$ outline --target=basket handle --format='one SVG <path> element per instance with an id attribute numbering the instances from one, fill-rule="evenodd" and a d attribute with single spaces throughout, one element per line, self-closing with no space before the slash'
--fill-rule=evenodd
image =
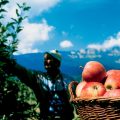
<path id="1" fill-rule="evenodd" d="M 76 96 L 75 91 L 76 87 L 78 84 L 78 82 L 77 81 L 73 81 L 69 83 L 68 88 L 70 95 L 70 102 L 72 102 L 72 101 Z"/>

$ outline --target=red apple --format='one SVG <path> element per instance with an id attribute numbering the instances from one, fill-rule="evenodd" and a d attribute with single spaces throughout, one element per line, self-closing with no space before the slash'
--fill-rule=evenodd
<path id="1" fill-rule="evenodd" d="M 79 97 L 80 97 L 81 91 L 84 86 L 85 86 L 86 82 L 87 81 L 82 81 L 77 85 L 76 90 L 76 96 Z"/>
<path id="2" fill-rule="evenodd" d="M 107 76 L 113 76 L 120 77 L 120 70 L 115 69 L 117 70 L 113 69 L 112 70 L 108 70 L 107 72 Z"/>
<path id="3" fill-rule="evenodd" d="M 105 94 L 106 90 L 103 84 L 99 82 L 90 82 L 86 83 L 86 84 L 83 88 L 81 92 L 81 93 L 80 97 L 83 98 L 87 98 L 96 97 L 103 96 Z"/>
<path id="4" fill-rule="evenodd" d="M 110 70 L 108 71 L 107 72 L 107 76 L 104 86 L 105 84 L 105 87 L 107 91 L 112 89 L 116 89 L 120 88 L 120 70 Z"/>
<path id="5" fill-rule="evenodd" d="M 103 80 L 106 76 L 106 71 L 104 67 L 100 62 L 94 61 L 89 61 L 89 63 L 88 61 L 83 69 L 82 76 L 83 80 L 87 81 L 88 82 L 102 82 Z"/>
<path id="6" fill-rule="evenodd" d="M 107 77 L 107 78 L 104 85 L 107 91 L 109 90 L 116 89 L 120 88 L 120 78 L 114 76 L 111 76 Z"/>
<path id="7" fill-rule="evenodd" d="M 108 92 L 107 90 L 103 96 L 106 97 L 120 97 L 120 89 L 114 89 L 109 91 Z"/>

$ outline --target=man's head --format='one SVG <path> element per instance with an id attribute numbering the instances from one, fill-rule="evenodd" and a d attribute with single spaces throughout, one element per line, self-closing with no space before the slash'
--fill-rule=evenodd
<path id="1" fill-rule="evenodd" d="M 60 53 L 56 50 L 51 50 L 53 51 L 47 52 L 44 54 L 44 65 L 46 70 L 52 70 L 59 69 L 61 63 L 62 57 Z"/>

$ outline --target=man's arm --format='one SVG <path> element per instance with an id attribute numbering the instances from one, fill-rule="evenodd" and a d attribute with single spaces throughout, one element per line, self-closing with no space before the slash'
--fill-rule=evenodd
<path id="1" fill-rule="evenodd" d="M 28 69 L 22 66 L 17 63 L 16 63 L 12 70 L 12 74 L 16 76 L 24 83 L 28 86 L 31 87 L 37 82 L 37 78 L 36 77 L 37 73 L 36 72 L 32 70 L 28 70 Z"/>
<path id="2" fill-rule="evenodd" d="M 29 70 L 26 68 L 17 63 L 15 59 L 1 59 L 5 64 L 4 71 L 8 74 L 12 74 L 13 76 L 17 76 L 20 80 L 28 86 L 32 88 L 32 86 L 34 86 L 36 84 L 37 80 L 36 75 L 37 77 L 37 72 L 33 71 L 34 70 Z"/>

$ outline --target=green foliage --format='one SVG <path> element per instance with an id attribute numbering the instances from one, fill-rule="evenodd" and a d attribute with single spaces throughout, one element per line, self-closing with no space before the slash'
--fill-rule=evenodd
<path id="1" fill-rule="evenodd" d="M 28 11 L 30 8 L 26 3 L 21 4 L 21 5 L 17 3 L 16 13 L 16 18 L 10 18 L 12 19 L 8 22 L 6 23 L 3 21 L 7 18 L 5 18 L 5 13 L 9 12 L 5 9 L 5 7 L 9 2 L 9 0 L 0 0 L 0 120 L 21 120 L 19 119 L 26 120 L 38 120 L 39 118 L 39 112 L 40 112 L 38 107 L 39 105 L 37 102 L 36 98 L 32 90 L 22 83 L 14 76 L 13 76 L 5 71 L 5 67 L 7 63 L 8 60 L 10 60 L 13 54 L 13 53 L 17 51 L 17 46 L 19 42 L 18 37 L 17 37 L 19 32 L 20 33 L 23 28 L 22 23 L 23 21 L 27 16 L 24 15 L 24 12 Z"/>
<path id="2" fill-rule="evenodd" d="M 13 53 L 17 51 L 17 46 L 19 41 L 17 37 L 18 33 L 23 29 L 23 26 L 21 25 L 22 21 L 28 16 L 23 15 L 25 14 L 23 13 L 27 11 L 31 8 L 27 6 L 26 3 L 24 3 L 21 5 L 17 4 L 16 13 L 16 18 L 11 18 L 11 20 L 6 23 L 4 22 L 6 18 L 5 17 L 5 13 L 7 13 L 6 8 L 5 10 L 5 6 L 9 3 L 9 0 L 0 0 L 0 77 L 2 77 L 2 78 L 7 76 L 7 75 L 3 70 L 4 67 L 6 63 L 1 60 L 6 59 L 10 59 L 12 57 Z"/>
<path id="3" fill-rule="evenodd" d="M 0 77 L 3 76 L 1 77 L 6 77 L 6 73 L 3 70 L 4 66 L 6 63 L 1 60 L 4 59 L 9 59 L 13 54 L 13 53 L 17 51 L 17 46 L 19 42 L 18 38 L 17 37 L 18 33 L 23 29 L 23 26 L 21 25 L 22 21 L 28 16 L 24 16 L 24 14 L 22 14 L 30 9 L 31 8 L 27 6 L 26 3 L 24 3 L 21 5 L 17 4 L 16 13 L 16 18 L 10 18 L 12 19 L 8 22 L 6 23 L 3 21 L 7 18 L 5 18 L 5 13 L 7 13 L 7 11 L 5 9 L 5 5 L 9 3 L 9 1 L 7 0 L 1 0 L 0 3 L 0 54 L 1 52 L 0 57 Z"/>
<path id="4" fill-rule="evenodd" d="M 23 29 L 23 26 L 21 26 L 22 21 L 28 16 L 24 16 L 23 12 L 24 14 L 24 12 L 29 10 L 31 8 L 27 6 L 26 3 L 24 3 L 21 5 L 17 4 L 16 12 L 16 16 L 18 17 L 14 18 L 11 18 L 11 21 L 5 24 L 2 20 L 6 19 L 4 17 L 5 12 L 7 12 L 4 7 L 6 7 L 4 6 L 10 2 L 7 0 L 1 0 L 0 5 L 0 9 L 1 7 L 0 11 L 1 15 L 0 13 L 0 52 L 2 52 L 2 56 L 9 57 L 13 54 L 14 51 L 15 53 L 18 44 L 18 40 L 19 41 L 17 37 L 18 33 Z"/>
<path id="5" fill-rule="evenodd" d="M 39 105 L 33 91 L 23 83 L 20 82 L 17 78 L 13 77 L 9 77 L 9 79 L 7 79 L 4 81 L 2 81 L 0 89 L 0 120 L 18 120 L 20 119 L 25 120 L 31 119 L 32 120 L 34 117 L 34 120 L 38 120 L 39 118 Z"/>

